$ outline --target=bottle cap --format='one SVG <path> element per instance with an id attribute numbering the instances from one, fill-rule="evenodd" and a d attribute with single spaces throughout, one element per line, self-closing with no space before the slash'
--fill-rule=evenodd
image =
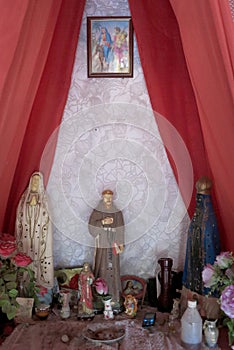
<path id="1" fill-rule="evenodd" d="M 195 300 L 188 300 L 188 307 L 192 308 L 196 308 L 197 305 L 197 301 Z"/>

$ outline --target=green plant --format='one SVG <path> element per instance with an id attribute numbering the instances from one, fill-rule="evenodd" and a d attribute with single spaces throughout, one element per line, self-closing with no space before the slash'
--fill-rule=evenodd
<path id="1" fill-rule="evenodd" d="M 24 297 L 31 297 L 37 300 L 37 295 L 38 287 L 37 289 L 34 276 L 34 272 L 30 266 L 32 262 L 31 258 L 25 254 L 21 253 L 17 253 L 17 248 L 16 243 L 13 236 L 6 233 L 0 234 L 0 307 L 2 312 L 6 314 L 9 320 L 14 318 L 16 314 L 17 310 L 19 306 L 16 299 L 18 296 L 22 296 L 20 292 L 20 284 L 22 280 L 26 281 L 24 284 Z"/>
<path id="2" fill-rule="evenodd" d="M 203 282 L 205 287 L 209 288 L 211 292 L 218 294 L 221 310 L 224 312 L 225 316 L 223 324 L 228 327 L 229 345 L 232 345 L 234 338 L 234 267 L 233 265 L 234 261 L 234 257 L 231 252 L 223 252 L 217 256 L 215 261 L 213 265 L 210 264 L 206 265 L 202 273 Z"/>

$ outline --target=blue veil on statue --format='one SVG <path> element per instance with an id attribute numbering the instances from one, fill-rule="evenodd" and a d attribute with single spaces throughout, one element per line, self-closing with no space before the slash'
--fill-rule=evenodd
<path id="1" fill-rule="evenodd" d="M 220 252 L 220 238 L 215 214 L 212 203 L 210 191 L 211 193 L 212 181 L 208 178 L 204 176 L 197 181 L 196 186 L 197 193 L 196 196 L 196 205 L 195 212 L 191 221 L 188 232 L 186 255 L 183 276 L 183 286 L 193 292 L 203 295 L 208 294 L 209 290 L 204 287 L 202 280 L 202 272 L 205 265 L 214 263 L 216 257 Z"/>

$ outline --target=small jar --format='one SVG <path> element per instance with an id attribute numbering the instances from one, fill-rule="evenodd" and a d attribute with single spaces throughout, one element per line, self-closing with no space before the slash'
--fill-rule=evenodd
<path id="1" fill-rule="evenodd" d="M 44 304 L 42 303 L 38 305 L 35 308 L 35 313 L 37 317 L 41 320 L 46 320 L 48 318 L 50 311 L 50 305 Z"/>
<path id="2" fill-rule="evenodd" d="M 205 340 L 208 347 L 212 348 L 216 347 L 218 339 L 219 333 L 219 331 L 216 325 L 217 320 L 213 321 L 209 320 L 205 320 L 203 328 L 204 330 Z"/>

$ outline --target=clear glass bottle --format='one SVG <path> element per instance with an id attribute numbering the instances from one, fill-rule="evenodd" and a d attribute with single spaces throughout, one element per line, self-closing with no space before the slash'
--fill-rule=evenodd
<path id="1" fill-rule="evenodd" d="M 181 319 L 181 339 L 182 343 L 187 344 L 200 344 L 202 341 L 202 319 L 197 309 L 197 303 L 195 300 L 191 301 L 189 299 L 188 304 L 188 306 L 183 315 Z"/>

